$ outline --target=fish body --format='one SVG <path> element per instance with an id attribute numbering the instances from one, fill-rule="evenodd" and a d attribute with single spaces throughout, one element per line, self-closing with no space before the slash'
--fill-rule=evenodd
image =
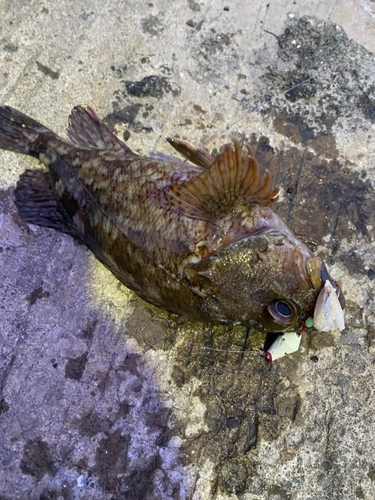
<path id="1" fill-rule="evenodd" d="M 313 316 L 317 300 L 327 279 L 343 305 L 341 290 L 328 273 L 323 262 L 300 241 L 270 207 L 277 200 L 278 190 L 271 188 L 270 174 L 261 175 L 250 147 L 243 156 L 236 140 L 215 159 L 203 149 L 177 139 L 170 140 L 171 144 L 194 164 L 175 159 L 139 156 L 112 134 L 91 108 L 79 106 L 72 111 L 68 132 L 69 140 L 63 139 L 31 118 L 12 108 L 4 106 L 0 108 L 0 148 L 34 156 L 48 168 L 28 170 L 20 177 L 15 192 L 15 201 L 22 220 L 70 234 L 83 242 L 120 281 L 149 303 L 192 320 L 244 325 L 277 332 L 302 329 L 307 319 Z"/>

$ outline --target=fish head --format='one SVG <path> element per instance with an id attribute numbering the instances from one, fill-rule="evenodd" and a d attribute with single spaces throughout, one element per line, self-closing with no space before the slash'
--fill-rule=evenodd
<path id="1" fill-rule="evenodd" d="M 203 306 L 211 318 L 230 323 L 260 327 L 267 332 L 303 331 L 307 325 L 311 326 L 312 318 L 317 322 L 317 330 L 326 331 L 343 325 L 344 298 L 340 288 L 329 274 L 323 260 L 313 255 L 298 239 L 287 234 L 266 232 L 230 244 L 209 257 L 194 265 L 195 284 L 208 297 Z"/>
<path id="2" fill-rule="evenodd" d="M 261 323 L 264 329 L 276 332 L 289 331 L 293 330 L 298 332 L 312 326 L 320 332 L 327 332 L 338 329 L 342 331 L 345 327 L 344 318 L 345 298 L 339 285 L 330 275 L 323 260 L 319 257 L 313 256 L 303 263 L 297 260 L 294 268 L 290 267 L 290 273 L 297 287 L 293 289 L 289 288 L 288 293 L 279 298 L 275 298 L 264 307 Z"/>
<path id="3" fill-rule="evenodd" d="M 247 155 L 242 155 L 238 141 L 233 141 L 234 149 L 228 145 L 215 160 L 202 150 L 178 139 L 171 142 L 177 149 L 205 169 L 201 174 L 183 183 L 168 187 L 165 197 L 172 209 L 182 217 L 199 221 L 203 233 L 197 233 L 196 247 L 184 272 L 195 298 L 199 297 L 201 317 L 211 321 L 262 327 L 266 332 L 302 331 L 306 326 L 306 320 L 314 318 L 320 331 L 343 325 L 343 299 L 340 288 L 330 276 L 322 260 L 312 254 L 270 207 L 277 201 L 279 190 L 272 188 L 271 175 L 267 171 L 262 175 L 251 148 L 247 146 Z"/>

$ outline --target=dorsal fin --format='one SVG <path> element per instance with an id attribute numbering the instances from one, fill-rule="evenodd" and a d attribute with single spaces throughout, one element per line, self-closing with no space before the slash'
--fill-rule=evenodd
<path id="1" fill-rule="evenodd" d="M 234 149 L 228 144 L 211 166 L 211 167 L 192 179 L 182 184 L 175 185 L 165 192 L 165 197 L 175 210 L 188 217 L 214 223 L 241 205 L 252 205 L 269 206 L 277 201 L 279 189 L 271 189 L 271 177 L 268 171 L 262 176 L 260 175 L 259 166 L 253 155 L 252 149 L 248 146 L 248 157 L 242 157 L 239 142 L 233 139 Z"/>
<path id="2" fill-rule="evenodd" d="M 128 153 L 132 153 L 130 148 L 112 133 L 91 107 L 81 105 L 73 108 L 73 109 L 69 117 L 69 125 L 67 132 L 70 140 L 81 146 L 99 148 L 97 149 L 107 150 L 124 151 Z"/>
<path id="3" fill-rule="evenodd" d="M 196 146 L 189 142 L 176 137 L 172 138 L 168 138 L 166 139 L 170 144 L 175 149 L 183 156 L 196 165 L 204 168 L 208 168 L 214 163 L 215 159 L 206 149 L 202 147 Z"/>

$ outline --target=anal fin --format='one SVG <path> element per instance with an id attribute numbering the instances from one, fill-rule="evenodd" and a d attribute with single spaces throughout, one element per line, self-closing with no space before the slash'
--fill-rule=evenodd
<path id="1" fill-rule="evenodd" d="M 74 200 L 70 200 L 70 208 L 65 202 L 65 207 L 62 199 L 58 194 L 54 188 L 50 172 L 46 170 L 36 169 L 34 170 L 26 170 L 20 177 L 15 190 L 15 201 L 20 217 L 26 222 L 55 229 L 68 234 L 76 235 L 73 222 L 73 214 L 76 208 Z"/>
<path id="2" fill-rule="evenodd" d="M 104 150 L 120 151 L 124 151 L 131 154 L 134 154 L 129 147 L 112 133 L 91 107 L 81 105 L 73 108 L 69 118 L 69 127 L 67 131 L 70 140 L 79 145 L 86 147 L 92 147 Z"/>

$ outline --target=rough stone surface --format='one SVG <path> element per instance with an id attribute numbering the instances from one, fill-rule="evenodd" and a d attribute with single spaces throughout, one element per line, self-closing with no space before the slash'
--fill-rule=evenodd
<path id="1" fill-rule="evenodd" d="M 11 196 L 18 175 L 35 161 L 8 153 L 0 153 L 0 494 L 1 500 L 74 499 L 110 500 L 169 499 L 373 500 L 375 493 L 375 414 L 373 381 L 375 373 L 375 193 L 375 55 L 375 15 L 369 2 L 326 4 L 313 0 L 306 8 L 288 0 L 278 5 L 259 3 L 136 1 L 28 2 L 4 0 L 1 5 L 1 35 L 0 98 L 63 134 L 71 106 L 88 102 L 135 151 L 172 153 L 163 139 L 174 134 L 213 149 L 235 137 L 252 145 L 260 162 L 272 172 L 283 193 L 277 210 L 300 237 L 328 261 L 333 274 L 341 283 L 347 299 L 345 332 L 304 336 L 301 351 L 269 366 L 256 354 L 264 337 L 244 329 L 190 324 L 153 309 L 125 289 L 84 248 L 69 237 L 20 221 Z"/>

